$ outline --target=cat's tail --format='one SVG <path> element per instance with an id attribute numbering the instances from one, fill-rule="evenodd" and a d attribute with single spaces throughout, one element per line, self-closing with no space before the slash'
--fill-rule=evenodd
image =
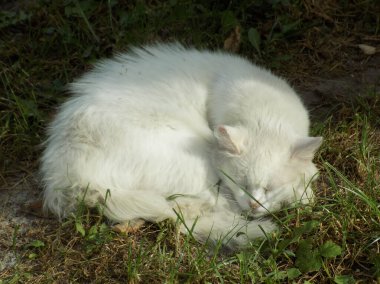
<path id="1" fill-rule="evenodd" d="M 96 207 L 109 219 L 114 222 L 124 222 L 138 219 L 142 219 L 153 222 L 158 222 L 169 218 L 175 219 L 176 215 L 165 198 L 152 192 L 136 191 L 125 192 L 116 190 L 111 191 L 103 189 L 99 190 L 92 188 L 75 185 L 61 189 L 56 189 L 50 186 L 45 188 L 44 195 L 44 210 L 53 213 L 61 220 L 65 218 L 70 214 L 76 211 L 81 203 L 88 207 Z"/>
<path id="2" fill-rule="evenodd" d="M 104 215 L 113 221 L 122 223 L 139 219 L 142 219 L 153 222 L 159 222 L 168 219 L 181 222 L 180 229 L 182 233 L 191 235 L 197 240 L 203 243 L 207 243 L 214 246 L 220 243 L 232 250 L 240 249 L 246 247 L 251 240 L 264 236 L 277 228 L 271 221 L 263 219 L 257 219 L 252 221 L 248 221 L 239 214 L 228 208 L 219 206 L 205 210 L 201 210 L 201 200 L 195 200 L 188 204 L 182 206 L 163 197 L 153 192 L 135 191 L 129 192 L 114 192 L 103 201 L 101 203 L 105 204 L 104 209 Z"/>
<path id="3" fill-rule="evenodd" d="M 142 219 L 153 222 L 157 222 L 169 219 L 181 222 L 180 229 L 182 233 L 191 235 L 197 240 L 203 243 L 208 243 L 212 245 L 217 245 L 220 241 L 224 246 L 233 250 L 243 248 L 247 246 L 251 240 L 264 236 L 277 228 L 270 220 L 260 219 L 249 221 L 233 210 L 223 206 L 216 206 L 207 210 L 201 210 L 201 200 L 194 200 L 190 203 L 182 206 L 163 197 L 153 192 L 135 191 L 129 192 L 115 192 L 106 198 L 104 209 L 104 215 L 114 221 L 123 223 L 131 220 Z"/>
<path id="4" fill-rule="evenodd" d="M 252 221 L 248 221 L 233 210 L 223 206 L 216 206 L 205 210 L 201 210 L 201 200 L 194 200 L 186 206 L 181 206 L 151 191 L 147 192 L 138 190 L 129 192 L 117 191 L 107 192 L 103 195 L 99 191 L 92 189 L 82 190 L 83 196 L 73 196 L 75 191 L 78 195 L 79 189 L 70 188 L 72 190 L 55 191 L 51 190 L 45 191 L 45 206 L 60 217 L 66 217 L 68 212 L 73 212 L 79 201 L 83 201 L 86 206 L 93 207 L 98 206 L 104 215 L 112 221 L 123 223 L 130 221 L 141 219 L 153 222 L 159 222 L 169 218 L 174 221 L 181 220 L 180 229 L 182 233 L 192 235 L 196 240 L 213 245 L 220 243 L 233 250 L 243 248 L 247 246 L 251 240 L 260 237 L 265 237 L 266 234 L 273 231 L 277 228 L 271 221 L 263 219 L 257 219 Z M 68 194 L 70 191 L 72 195 Z"/>
<path id="5" fill-rule="evenodd" d="M 262 237 L 266 237 L 266 235 L 277 229 L 276 225 L 271 222 L 270 220 L 260 219 L 249 221 L 233 212 L 229 211 L 215 211 L 198 217 L 194 219 L 189 219 L 178 217 L 182 220 L 181 230 L 183 233 L 192 235 L 197 240 L 203 243 L 207 243 L 216 246 L 220 244 L 232 250 L 241 249 L 247 246 L 251 240 Z"/>
<path id="6" fill-rule="evenodd" d="M 139 219 L 143 219 L 152 222 L 159 222 L 168 219 L 172 219 L 176 218 L 175 213 L 167 200 L 163 196 L 149 192 L 135 190 L 137 191 L 133 191 L 119 194 L 115 192 L 109 196 L 103 201 L 100 203 L 105 204 L 103 213 L 108 218 L 113 221 L 122 223 L 128 221 Z"/>

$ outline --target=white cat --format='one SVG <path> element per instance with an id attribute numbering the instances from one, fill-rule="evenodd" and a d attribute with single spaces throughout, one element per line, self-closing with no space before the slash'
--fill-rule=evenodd
<path id="1" fill-rule="evenodd" d="M 310 184 L 318 172 L 311 159 L 323 140 L 319 137 L 308 137 L 309 121 L 307 111 L 291 87 L 283 80 L 235 55 L 219 52 L 200 51 L 173 44 L 150 46 L 132 51 L 98 63 L 94 69 L 70 85 L 70 92 L 75 95 L 60 108 L 57 116 L 50 126 L 45 150 L 42 157 L 41 173 L 46 187 L 44 193 L 44 207 L 62 218 L 75 209 L 78 201 L 82 199 L 89 206 L 103 203 L 108 218 L 116 222 L 135 222 L 141 219 L 156 222 L 169 218 L 175 220 L 179 218 L 183 221 L 182 232 L 190 232 L 200 241 L 215 241 L 221 238 L 232 247 L 244 247 L 251 240 L 275 229 L 271 221 L 258 219 L 249 222 L 241 215 L 242 211 L 248 211 L 253 216 L 261 216 L 279 209 L 283 203 L 301 202 L 306 204 L 313 195 Z"/>

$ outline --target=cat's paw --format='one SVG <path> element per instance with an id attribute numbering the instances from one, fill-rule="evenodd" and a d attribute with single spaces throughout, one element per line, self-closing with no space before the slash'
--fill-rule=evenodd
<path id="1" fill-rule="evenodd" d="M 246 232 L 245 231 L 246 236 L 250 239 L 254 239 L 256 238 L 265 236 L 278 229 L 277 228 L 277 227 L 271 220 L 267 219 L 260 219 L 249 222 L 247 225 Z"/>
<path id="2" fill-rule="evenodd" d="M 250 222 L 243 228 L 236 233 L 232 243 L 233 246 L 240 249 L 248 246 L 251 241 L 257 238 L 265 238 L 269 236 L 274 231 L 278 230 L 278 228 L 272 221 L 263 219 L 259 219 Z"/>
<path id="3" fill-rule="evenodd" d="M 133 233 L 137 232 L 145 223 L 145 221 L 141 219 L 136 219 L 134 220 L 126 221 L 122 223 L 117 224 L 113 226 L 112 225 L 112 230 L 118 233 L 125 233 L 123 234 Z"/>

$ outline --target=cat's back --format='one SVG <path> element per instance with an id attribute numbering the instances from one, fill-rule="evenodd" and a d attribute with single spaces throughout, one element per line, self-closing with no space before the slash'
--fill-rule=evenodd
<path id="1" fill-rule="evenodd" d="M 133 48 L 128 52 L 119 54 L 112 58 L 101 61 L 95 65 L 93 69 L 69 85 L 69 92 L 74 95 L 64 106 L 61 112 L 66 113 L 70 116 L 92 109 L 105 115 L 116 115 L 131 122 L 138 121 L 145 125 L 151 123 L 148 118 L 154 118 L 159 123 L 168 119 L 180 121 L 198 120 L 203 121 L 206 116 L 206 104 L 208 92 L 208 84 L 215 74 L 218 57 L 209 52 L 201 52 L 194 49 L 186 49 L 177 43 L 167 45 L 155 45 L 142 48 Z"/>
<path id="2" fill-rule="evenodd" d="M 129 51 L 124 53 L 120 53 L 109 59 L 102 60 L 96 64 L 93 69 L 87 73 L 70 85 L 71 91 L 83 95 L 90 94 L 94 96 L 102 91 L 108 91 L 108 95 L 112 93 L 134 96 L 133 91 L 144 90 L 149 90 L 144 96 L 157 96 L 159 91 L 171 88 L 174 89 L 180 84 L 191 84 L 204 85 L 212 75 L 210 70 L 206 71 L 201 67 L 207 64 L 205 63 L 216 56 L 208 52 L 201 52 L 194 49 L 186 49 L 182 46 L 177 44 L 171 44 L 169 45 L 158 45 L 148 46 L 141 48 L 133 48 Z M 170 93 L 165 95 L 170 96 Z"/>
<path id="3" fill-rule="evenodd" d="M 197 92 L 201 89 L 207 90 L 215 79 L 222 75 L 226 77 L 238 77 L 242 74 L 251 74 L 256 77 L 267 77 L 263 72 L 241 57 L 220 51 L 198 50 L 194 48 L 186 48 L 179 44 L 156 44 L 139 48 L 133 48 L 127 52 L 118 54 L 112 58 L 103 60 L 96 64 L 93 70 L 89 72 L 71 84 L 70 89 L 73 93 L 84 95 L 88 94 L 94 96 L 105 93 L 136 97 L 136 91 L 146 91 L 143 97 L 161 97 L 161 99 L 184 99 L 180 93 L 193 93 L 186 98 L 197 97 Z"/>

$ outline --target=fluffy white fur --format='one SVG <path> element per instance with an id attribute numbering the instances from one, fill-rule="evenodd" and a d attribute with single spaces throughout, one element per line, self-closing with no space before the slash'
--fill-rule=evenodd
<path id="1" fill-rule="evenodd" d="M 104 204 L 107 218 L 117 222 L 124 222 L 142 219 L 155 222 L 169 218 L 175 220 L 180 215 L 189 229 L 195 224 L 192 234 L 201 241 L 214 240 L 224 237 L 224 242 L 242 248 L 249 240 L 263 235 L 263 231 L 270 232 L 276 228 L 270 221 L 257 219 L 249 222 L 241 215 L 242 211 L 249 211 L 252 216 L 260 216 L 279 209 L 283 203 L 301 202 L 307 203 L 313 195 L 309 185 L 318 172 L 311 159 L 323 139 L 308 137 L 309 121 L 307 111 L 291 87 L 283 80 L 237 56 L 220 52 L 199 51 L 194 49 L 186 49 L 179 45 L 157 45 L 134 50 L 97 64 L 94 69 L 70 85 L 70 92 L 75 95 L 63 105 L 49 128 L 46 148 L 43 154 L 41 170 L 45 186 L 44 207 L 62 218 L 75 209 L 78 200 L 84 198 L 86 205 Z M 181 228 L 186 233 L 186 225 Z"/>

